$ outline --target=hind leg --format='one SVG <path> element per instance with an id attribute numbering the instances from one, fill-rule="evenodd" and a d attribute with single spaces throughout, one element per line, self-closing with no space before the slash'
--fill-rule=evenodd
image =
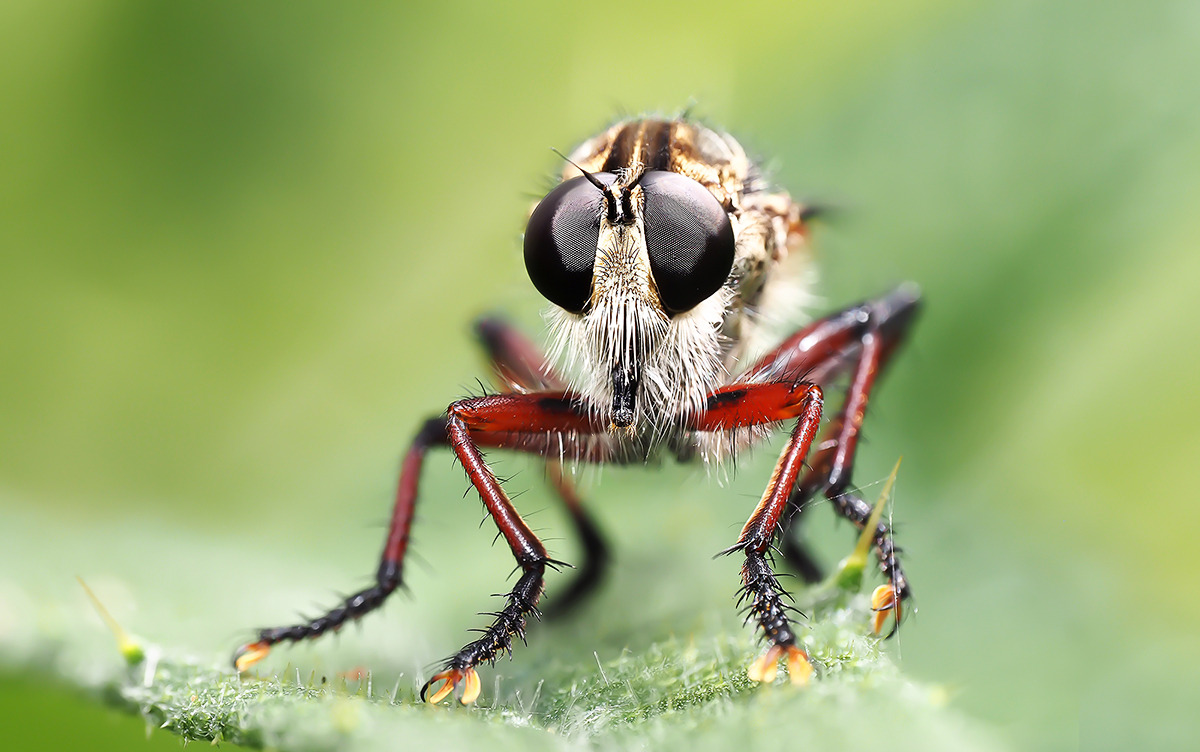
<path id="1" fill-rule="evenodd" d="M 850 381 L 843 404 L 827 426 L 811 464 L 791 493 L 788 506 L 792 513 L 784 516 L 783 552 L 787 561 L 810 582 L 820 578 L 820 570 L 814 558 L 797 539 L 795 526 L 818 493 L 830 501 L 836 511 L 861 529 L 870 517 L 871 505 L 851 489 L 851 474 L 868 402 L 877 379 L 907 335 L 921 304 L 918 291 L 910 286 L 901 286 L 883 297 L 847 309 L 817 321 L 786 340 L 748 372 L 761 377 L 806 376 L 818 384 L 826 384 L 849 371 Z M 873 599 L 877 612 L 874 628 L 878 633 L 890 610 L 899 622 L 903 602 L 912 594 L 887 522 L 880 521 L 874 535 L 876 557 L 888 584 L 878 588 Z"/>
<path id="2" fill-rule="evenodd" d="M 447 439 L 445 419 L 438 416 L 427 421 L 414 438 L 402 464 L 390 526 L 373 585 L 350 596 L 322 616 L 289 626 L 260 629 L 254 642 L 241 646 L 234 655 L 234 665 L 237 671 L 244 671 L 265 657 L 274 644 L 318 638 L 327 632 L 339 630 L 347 621 L 356 620 L 382 606 L 388 596 L 402 584 L 402 575 L 416 503 L 420 475 L 424 457 L 429 448 L 445 444 Z"/>

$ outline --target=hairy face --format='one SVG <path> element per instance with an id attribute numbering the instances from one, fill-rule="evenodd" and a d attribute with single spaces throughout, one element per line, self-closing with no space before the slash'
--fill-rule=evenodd
<path id="1" fill-rule="evenodd" d="M 799 206 L 783 193 L 766 193 L 764 181 L 733 138 L 688 121 L 647 119 L 621 122 L 575 149 L 559 183 L 532 212 L 525 237 L 525 263 L 535 287 L 551 302 L 552 356 L 571 376 L 571 387 L 597 416 L 622 435 L 654 436 L 678 431 L 688 415 L 703 408 L 707 393 L 723 384 L 742 356 L 758 347 L 763 334 L 780 312 L 777 301 L 802 300 L 799 294 L 776 295 L 791 279 L 775 272 L 790 252 L 803 247 Z"/>
<path id="2" fill-rule="evenodd" d="M 586 174 L 565 181 L 545 198 L 531 216 L 525 242 L 526 265 L 537 288 L 562 310 L 554 318 L 558 355 L 565 355 L 577 375 L 573 387 L 615 428 L 632 430 L 647 417 L 677 419 L 702 406 L 705 393 L 721 382 L 719 334 L 729 296 L 725 289 L 734 262 L 734 232 L 728 215 L 708 190 L 691 179 L 672 172 L 645 172 L 640 164 L 619 173 Z"/>

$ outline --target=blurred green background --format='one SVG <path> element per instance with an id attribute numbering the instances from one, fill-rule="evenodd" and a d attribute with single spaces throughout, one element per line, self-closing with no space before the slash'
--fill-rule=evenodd
<path id="1" fill-rule="evenodd" d="M 894 514 L 920 608 L 890 650 L 907 676 L 948 686 L 954 703 L 1013 749 L 1194 749 L 1197 730 L 1200 594 L 1192 549 L 1200 518 L 1193 472 L 1200 454 L 1200 295 L 1200 7 L 1198 3 L 978 2 L 530 5 L 442 2 L 423 8 L 396 3 L 73 2 L 10 0 L 0 5 L 0 719 L 7 749 L 178 747 L 164 732 L 144 743 L 141 720 L 110 717 L 74 693 L 89 671 L 41 659 L 48 640 L 107 639 L 82 607 L 72 575 L 84 575 L 129 629 L 204 656 L 223 657 L 255 625 L 278 622 L 372 573 L 399 456 L 418 422 L 469 390 L 485 368 L 467 333 L 475 315 L 499 310 L 533 333 L 543 306 L 519 262 L 522 219 L 558 165 L 548 146 L 568 149 L 624 112 L 675 112 L 694 98 L 698 115 L 733 132 L 794 195 L 830 201 L 846 209 L 816 234 L 826 310 L 913 279 L 927 291 L 927 312 L 873 407 L 857 482 L 870 485 L 904 455 Z M 693 468 L 607 470 L 584 485 L 620 556 L 599 644 L 637 649 L 715 609 L 731 610 L 737 563 L 708 557 L 734 538 L 770 470 L 773 448 L 749 456 L 724 490 Z M 294 652 L 342 667 L 384 655 L 397 667 L 424 664 L 455 648 L 508 569 L 458 471 L 444 454 L 430 461 L 410 597 L 364 625 L 366 635 Z M 526 509 L 566 556 L 574 550 L 532 464 L 503 458 Z M 822 510 L 808 531 L 831 562 L 848 547 L 852 532 Z M 633 595 L 649 593 L 669 605 L 639 622 Z M 651 564 L 664 572 L 652 591 L 643 576 Z"/>

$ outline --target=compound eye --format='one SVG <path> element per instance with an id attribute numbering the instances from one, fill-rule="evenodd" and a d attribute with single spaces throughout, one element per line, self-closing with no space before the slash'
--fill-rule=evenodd
<path id="1" fill-rule="evenodd" d="M 644 220 L 647 249 L 651 268 L 661 301 L 668 313 L 676 314 L 688 311 L 718 291 L 726 281 L 732 268 L 735 250 L 734 232 L 727 213 L 711 192 L 699 183 L 675 172 L 651 171 L 639 181 L 645 196 Z"/>
<path id="2" fill-rule="evenodd" d="M 530 217 L 524 237 L 524 260 L 530 279 L 539 292 L 552 303 L 574 313 L 582 313 L 590 298 L 603 202 L 602 192 L 582 176 L 564 181 L 552 190 L 537 206 Z M 610 173 L 598 173 L 593 176 L 605 184 L 613 183 L 617 177 Z"/>

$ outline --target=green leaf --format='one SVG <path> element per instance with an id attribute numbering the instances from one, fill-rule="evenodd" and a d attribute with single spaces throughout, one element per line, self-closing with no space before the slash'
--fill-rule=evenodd
<path id="1" fill-rule="evenodd" d="M 0 634 L 0 664 L 76 684 L 141 717 L 150 725 L 194 741 L 208 740 L 284 750 L 386 749 L 402 737 L 410 748 L 447 744 L 486 745 L 492 750 L 656 747 L 720 749 L 746 738 L 791 740 L 798 744 L 855 748 L 891 733 L 924 749 L 990 749 L 988 738 L 946 705 L 946 690 L 909 681 L 898 671 L 880 640 L 866 634 L 870 611 L 864 595 L 816 605 L 799 600 L 811 617 L 800 620 L 803 644 L 818 670 L 807 687 L 791 686 L 784 674 L 761 686 L 747 679 L 746 669 L 760 651 L 749 628 L 729 630 L 720 618 L 707 618 L 710 628 L 645 644 L 637 649 L 622 648 L 627 632 L 596 643 L 596 632 L 556 624 L 534 625 L 530 650 L 518 646 L 516 660 L 483 671 L 485 691 L 477 708 L 448 700 L 435 707 L 416 700 L 421 668 L 404 672 L 389 653 L 384 632 L 348 633 L 337 646 L 328 638 L 308 648 L 278 649 L 262 670 L 236 675 L 221 656 L 199 657 L 189 647 L 198 605 L 221 610 L 221 592 L 234 573 L 278 569 L 288 557 L 256 550 L 233 556 L 183 529 L 170 532 L 132 525 L 93 525 L 88 529 L 111 550 L 142 551 L 150 562 L 165 554 L 158 569 L 88 577 L 97 594 L 84 598 L 69 576 L 51 576 L 52 586 L 35 593 L 6 583 L 2 605 L 24 604 L 17 622 Z M 32 547 L 7 531 L 0 540 L 9 555 L 37 557 Z M 163 574 L 180 577 L 179 588 L 153 593 L 140 583 L 160 580 Z M 119 615 L 96 619 L 92 597 L 109 609 Z M 128 637 L 126 629 L 154 635 L 161 645 Z M 59 570 L 50 555 L 38 563 L 51 573 Z M 109 632 L 115 626 L 124 649 L 115 649 Z M 38 521 L 22 520 L 24 531 L 38 531 Z M 213 644 L 212 636 L 193 639 L 200 644 Z M 136 650 L 143 652 L 140 660 L 125 660 Z M 349 646 L 354 658 L 338 657 Z M 119 556 L 108 564 L 124 568 Z"/>

